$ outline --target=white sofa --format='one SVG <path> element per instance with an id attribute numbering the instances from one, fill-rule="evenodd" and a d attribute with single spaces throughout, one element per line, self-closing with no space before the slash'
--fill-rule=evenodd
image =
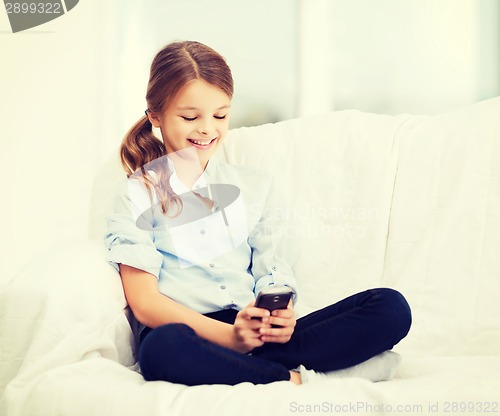
<path id="1" fill-rule="evenodd" d="M 261 386 L 244 383 L 233 387 L 218 385 L 189 387 L 162 382 L 144 382 L 135 365 L 133 335 L 118 274 L 105 261 L 106 252 L 102 243 L 103 215 L 109 202 L 109 191 L 120 172 L 116 163 L 97 175 L 93 208 L 92 240 L 62 245 L 30 263 L 1 294 L 0 311 L 0 414 L 8 416 L 66 415 L 70 416 L 279 415 L 322 413 L 369 414 L 498 414 L 500 410 L 500 134 L 500 97 L 438 116 L 411 115 L 387 116 L 350 110 L 232 131 L 218 155 L 231 163 L 246 164 L 269 170 L 275 177 L 278 203 L 288 224 L 283 237 L 283 254 L 291 260 L 299 282 L 299 312 L 304 313 L 370 287 L 392 287 L 404 293 L 413 310 L 413 326 L 408 336 L 394 349 L 403 356 L 401 367 L 393 381 L 376 383 L 357 378 L 325 381 L 297 386 L 285 381 Z"/>

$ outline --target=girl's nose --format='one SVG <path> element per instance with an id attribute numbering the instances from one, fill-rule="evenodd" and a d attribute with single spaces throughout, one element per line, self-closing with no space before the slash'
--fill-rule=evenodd
<path id="1" fill-rule="evenodd" d="M 209 124 L 211 123 L 201 123 L 198 128 L 198 132 L 203 135 L 207 135 L 212 132 L 212 126 Z"/>

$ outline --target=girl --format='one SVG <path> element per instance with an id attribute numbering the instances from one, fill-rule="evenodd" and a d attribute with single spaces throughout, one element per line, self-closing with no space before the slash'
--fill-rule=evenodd
<path id="1" fill-rule="evenodd" d="M 254 306 L 255 296 L 266 287 L 287 286 L 296 291 L 295 279 L 289 266 L 278 257 L 265 207 L 270 190 L 269 180 L 259 172 L 219 162 L 212 156 L 227 134 L 233 89 L 231 71 L 222 57 L 212 49 L 197 42 L 176 42 L 166 46 L 156 55 L 152 63 L 146 98 L 148 106 L 146 113 L 128 132 L 121 145 L 121 160 L 128 177 L 118 190 L 114 210 L 108 218 L 108 231 L 105 238 L 111 263 L 119 270 L 128 304 L 141 326 L 138 356 L 141 371 L 146 380 L 162 380 L 190 385 L 209 384 L 265 383 L 287 380 L 298 384 L 326 374 L 333 377 L 360 376 L 376 381 L 392 378 L 400 357 L 389 350 L 408 333 L 411 322 L 410 309 L 402 294 L 390 289 L 373 289 L 351 296 L 340 302 L 296 320 L 294 316 L 294 298 L 286 308 L 272 312 Z M 152 133 L 153 126 L 161 130 L 161 140 Z"/>

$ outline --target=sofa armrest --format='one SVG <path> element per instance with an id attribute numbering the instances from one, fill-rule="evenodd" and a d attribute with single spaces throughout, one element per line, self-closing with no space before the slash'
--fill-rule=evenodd
<path id="1" fill-rule="evenodd" d="M 46 370 L 96 356 L 104 357 L 131 367 L 135 362 L 135 347 L 133 331 L 129 321 L 129 313 L 118 273 L 106 260 L 106 249 L 101 241 L 89 241 L 54 248 L 30 262 L 20 273 L 11 280 L 0 294 L 0 348 L 2 352 L 0 360 L 0 391 L 14 376 L 32 378 Z"/>

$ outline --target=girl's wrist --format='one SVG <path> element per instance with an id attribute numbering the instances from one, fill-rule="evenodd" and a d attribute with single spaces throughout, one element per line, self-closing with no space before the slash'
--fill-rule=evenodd
<path id="1" fill-rule="evenodd" d="M 224 324 L 225 326 L 223 333 L 221 338 L 219 338 L 219 344 L 224 347 L 237 351 L 239 351 L 239 344 L 237 338 L 236 332 L 234 330 L 234 326 L 230 324 Z"/>
<path id="2" fill-rule="evenodd" d="M 243 354 L 245 354 L 251 350 L 248 346 L 241 342 L 241 337 L 236 333 L 234 325 L 229 325 L 229 330 L 230 330 L 229 334 L 227 338 L 227 343 L 226 347 Z"/>

